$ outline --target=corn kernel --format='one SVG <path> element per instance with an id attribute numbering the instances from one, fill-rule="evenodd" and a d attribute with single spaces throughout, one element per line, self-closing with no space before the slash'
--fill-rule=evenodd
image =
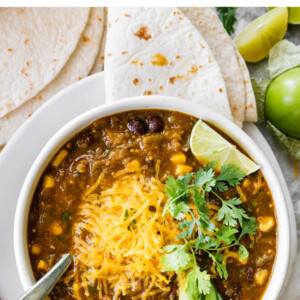
<path id="1" fill-rule="evenodd" d="M 78 293 L 78 292 L 80 288 L 80 286 L 76 283 L 75 282 L 72 286 L 74 292 L 77 293 Z"/>
<path id="2" fill-rule="evenodd" d="M 250 180 L 247 178 L 245 178 L 242 183 L 243 188 L 244 187 L 248 187 L 250 184 Z"/>
<path id="3" fill-rule="evenodd" d="M 274 217 L 270 217 L 266 216 L 268 217 L 259 217 L 257 218 L 259 230 L 262 232 L 269 232 L 274 227 L 275 223 Z"/>
<path id="4" fill-rule="evenodd" d="M 52 166 L 57 167 L 60 165 L 60 164 L 68 154 L 68 152 L 64 149 L 62 149 L 57 155 L 52 162 Z"/>
<path id="5" fill-rule="evenodd" d="M 177 165 L 175 170 L 175 174 L 178 175 L 182 175 L 186 173 L 192 172 L 193 168 L 191 166 L 185 165 Z"/>
<path id="6" fill-rule="evenodd" d="M 81 162 L 77 165 L 76 170 L 80 173 L 85 173 L 86 171 L 86 163 L 85 162 Z"/>
<path id="7" fill-rule="evenodd" d="M 38 255 L 40 254 L 42 249 L 40 245 L 36 244 L 33 244 L 31 248 L 31 253 L 34 255 Z"/>
<path id="8" fill-rule="evenodd" d="M 52 177 L 48 175 L 47 174 L 44 178 L 43 183 L 43 187 L 46 188 L 52 188 L 55 184 L 55 179 Z"/>
<path id="9" fill-rule="evenodd" d="M 138 160 L 134 160 L 129 163 L 129 168 L 136 169 L 140 168 L 140 162 Z"/>
<path id="10" fill-rule="evenodd" d="M 60 235 L 63 231 L 62 225 L 61 227 L 58 223 L 52 223 L 50 227 L 51 231 L 53 234 L 54 235 Z"/>
<path id="11" fill-rule="evenodd" d="M 258 269 L 260 270 L 257 270 L 254 276 L 254 279 L 256 284 L 261 286 L 262 285 L 266 282 L 268 275 L 268 270 L 262 269 Z"/>
<path id="12" fill-rule="evenodd" d="M 180 164 L 184 165 L 186 162 L 186 155 L 182 153 L 176 153 L 178 154 L 173 154 L 171 158 L 171 161 L 175 164 L 177 165 Z"/>
<path id="13" fill-rule="evenodd" d="M 47 263 L 43 260 L 40 260 L 37 266 L 37 269 L 42 271 L 46 271 L 44 272 L 48 271 L 48 267 Z"/>

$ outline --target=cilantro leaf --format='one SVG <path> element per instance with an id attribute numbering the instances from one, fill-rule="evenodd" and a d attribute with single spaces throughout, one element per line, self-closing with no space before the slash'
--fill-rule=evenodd
<path id="1" fill-rule="evenodd" d="M 193 269 L 188 272 L 185 283 L 185 291 L 188 297 L 188 299 L 199 299 L 200 296 L 209 294 L 211 286 L 211 283 L 209 274 L 205 271 L 200 271 L 199 267 L 195 266 L 194 265 Z"/>
<path id="2" fill-rule="evenodd" d="M 225 263 L 221 263 L 218 261 L 216 261 L 217 271 L 221 279 L 223 279 L 223 278 L 227 280 L 228 279 L 228 275 L 227 268 Z"/>
<path id="3" fill-rule="evenodd" d="M 202 188 L 207 192 L 211 191 L 212 187 L 215 185 L 216 181 L 214 178 L 214 173 L 213 169 L 204 170 L 200 168 L 198 172 L 195 175 L 195 186 L 202 189 Z"/>
<path id="4" fill-rule="evenodd" d="M 186 221 L 179 223 L 178 228 L 180 229 L 189 228 L 185 231 L 186 233 L 185 238 L 187 235 L 190 239 L 191 238 L 195 224 L 196 223 L 195 220 L 191 220 L 193 221 Z M 177 238 L 182 238 L 181 235 L 178 235 Z"/>
<path id="5" fill-rule="evenodd" d="M 246 213 L 244 209 L 240 207 L 237 207 L 242 203 L 240 198 L 235 197 L 226 201 L 222 200 L 222 207 L 218 210 L 217 220 L 220 221 L 224 219 L 223 223 L 232 227 L 235 227 L 237 224 L 238 220 L 241 226 L 243 223 L 243 218 L 248 219 L 249 219 L 249 217 Z"/>
<path id="6" fill-rule="evenodd" d="M 163 247 L 164 252 L 165 251 L 169 253 L 163 255 L 161 258 L 161 262 L 163 266 L 163 271 L 174 271 L 179 274 L 183 272 L 183 271 L 192 267 L 195 263 L 194 257 L 193 256 L 188 250 L 188 245 L 187 243 L 183 245 L 170 245 Z"/>
<path id="7" fill-rule="evenodd" d="M 258 228 L 257 224 L 256 219 L 255 217 L 249 217 L 249 219 L 248 220 L 244 220 L 242 224 L 242 231 L 240 237 L 240 238 L 246 234 L 253 235 L 255 234 Z"/>
<path id="8" fill-rule="evenodd" d="M 234 24 L 237 20 L 235 16 L 235 12 L 237 8 L 238 7 L 217 7 L 216 10 L 217 8 L 218 15 L 224 27 L 229 35 L 231 35 L 233 32 L 234 34 L 234 28 L 233 26 Z"/>
<path id="9" fill-rule="evenodd" d="M 169 211 L 170 213 L 174 218 L 178 220 L 182 220 L 185 217 L 184 212 L 186 212 L 190 211 L 189 207 L 187 206 L 185 202 L 181 202 L 177 203 L 171 203 Z"/>
<path id="10" fill-rule="evenodd" d="M 216 252 L 214 256 L 212 253 L 209 253 L 209 256 L 216 265 L 217 269 L 217 271 L 221 279 L 223 278 L 226 279 L 228 278 L 228 274 L 226 265 L 227 264 L 223 263 L 224 255 L 222 253 Z"/>
<path id="11" fill-rule="evenodd" d="M 227 188 L 225 184 L 226 183 L 232 187 L 239 185 L 241 180 L 245 177 L 245 173 L 238 167 L 233 164 L 229 164 L 221 167 L 221 171 L 219 175 L 216 179 L 217 183 L 216 182 L 215 188 L 220 191 L 224 191 L 228 189 Z"/>
<path id="12" fill-rule="evenodd" d="M 218 242 L 224 242 L 228 245 L 232 244 L 236 239 L 235 234 L 238 233 L 238 230 L 232 227 L 223 225 L 218 231 L 216 231 L 215 235 L 217 238 Z"/>
<path id="13" fill-rule="evenodd" d="M 240 260 L 242 261 L 248 258 L 249 254 L 248 250 L 247 249 L 244 245 L 240 244 L 239 247 L 238 252 Z"/>

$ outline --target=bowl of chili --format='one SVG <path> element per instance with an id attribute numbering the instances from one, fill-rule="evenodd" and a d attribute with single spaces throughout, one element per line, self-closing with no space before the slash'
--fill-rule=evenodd
<path id="1" fill-rule="evenodd" d="M 122 167 L 131 168 L 145 168 L 139 174 L 146 177 L 132 177 L 131 182 L 149 179 L 156 172 L 157 160 L 160 166 L 160 180 L 172 188 L 171 181 L 165 182 L 172 175 L 176 186 L 176 178 L 187 173 L 195 173 L 202 167 L 193 156 L 188 146 L 190 133 L 197 120 L 201 119 L 237 147 L 260 166 L 260 172 L 245 177 L 241 182 L 242 193 L 233 191 L 231 186 L 225 194 L 220 194 L 228 210 L 243 208 L 245 212 L 256 219 L 259 227 L 255 235 L 240 236 L 240 240 L 228 241 L 226 245 L 232 243 L 234 251 L 222 252 L 222 260 L 215 255 L 222 247 L 209 249 L 202 245 L 200 249 L 200 253 L 207 252 L 201 258 L 199 269 L 203 269 L 210 278 L 216 292 L 225 299 L 244 299 L 256 297 L 256 299 L 275 299 L 279 296 L 286 277 L 289 260 L 290 238 L 289 220 L 284 196 L 276 175 L 267 159 L 256 144 L 241 129 L 217 113 L 201 105 L 170 97 L 156 96 L 146 96 L 126 99 L 113 103 L 100 106 L 79 116 L 63 127 L 50 139 L 33 164 L 26 178 L 21 191 L 16 212 L 14 241 L 17 264 L 23 286 L 26 290 L 52 266 L 60 254 L 76 245 L 78 253 L 86 251 L 79 247 L 84 242 L 94 246 L 101 237 L 101 232 L 96 236 L 86 237 L 94 234 L 92 229 L 86 226 L 87 222 L 78 222 L 78 214 L 91 208 L 77 199 L 79 194 L 92 193 L 91 188 L 100 181 L 108 190 L 112 188 L 114 182 L 122 188 L 127 175 L 123 178 Z M 89 263 L 86 258 L 92 253 L 86 252 L 86 257 L 80 262 L 86 264 L 69 277 L 64 285 L 59 286 L 54 292 L 56 296 L 96 299 L 101 292 L 103 297 L 109 297 L 116 291 L 99 291 L 104 287 L 94 282 L 85 284 L 74 281 L 74 276 L 85 274 L 84 269 Z M 180 253 L 190 256 L 191 251 L 179 249 L 173 246 L 155 263 L 157 266 L 166 261 L 164 268 L 172 285 L 163 283 L 161 299 L 179 296 L 180 283 L 186 281 L 175 267 L 171 268 L 169 255 Z M 139 210 L 130 204 L 124 211 L 124 219 L 131 221 L 125 229 L 131 234 L 148 223 L 142 224 L 142 218 L 133 217 Z M 135 286 L 141 286 L 134 290 L 131 286 L 124 299 L 130 299 L 144 293 L 148 289 L 144 281 L 133 280 Z M 238 226 L 238 216 L 230 222 L 223 222 L 224 230 L 235 230 Z M 234 204 L 236 194 L 240 198 L 245 197 L 247 203 L 240 206 Z M 236 257 L 234 253 L 248 251 L 247 261 Z M 212 208 L 221 204 L 213 196 L 208 203 Z M 227 259 L 227 274 L 219 270 Z M 148 209 L 153 215 L 159 210 L 151 204 Z M 103 214 L 103 223 L 109 227 L 109 217 Z M 153 181 L 153 189 L 160 195 L 159 185 Z M 148 299 L 156 299 L 152 289 Z M 228 199 L 233 202 L 231 208 L 225 203 Z M 98 195 L 96 201 L 108 201 Z M 111 196 L 109 206 L 117 200 Z M 73 241 L 76 235 L 81 236 L 80 240 Z M 90 194 L 86 195 L 86 201 L 91 201 Z M 162 285 L 156 277 L 157 287 Z M 72 285 L 71 291 L 65 286 Z M 256 190 L 258 181 L 261 186 Z M 82 220 L 87 216 L 79 215 Z M 164 235 L 160 232 L 157 239 Z M 223 219 L 217 216 L 219 223 Z M 203 285 L 203 294 L 207 294 Z M 167 217 L 173 216 L 171 211 Z M 187 192 L 195 193 L 194 189 Z M 168 222 L 174 222 L 173 217 Z M 165 242 L 170 237 L 164 237 Z M 91 215 L 86 219 L 93 219 Z M 118 233 L 111 231 L 111 235 Z M 146 270 L 150 274 L 152 269 Z M 80 285 L 77 292 L 76 285 Z"/>

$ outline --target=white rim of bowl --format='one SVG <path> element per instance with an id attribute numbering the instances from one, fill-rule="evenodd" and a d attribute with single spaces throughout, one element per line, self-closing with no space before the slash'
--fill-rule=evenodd
<path id="1" fill-rule="evenodd" d="M 290 237 L 289 220 L 284 195 L 276 175 L 272 167 L 262 152 L 252 139 L 241 129 L 232 122 L 220 114 L 208 108 L 196 103 L 173 97 L 163 96 L 143 96 L 122 99 L 122 100 L 102 105 L 92 109 L 80 115 L 69 122 L 56 132 L 43 148 L 30 169 L 23 184 L 18 201 L 15 217 L 14 228 L 14 248 L 18 271 L 23 286 L 25 290 L 31 287 L 35 281 L 30 262 L 27 241 L 27 229 L 28 215 L 33 195 L 40 177 L 56 152 L 72 137 L 94 121 L 100 118 L 118 113 L 132 110 L 147 109 L 161 109 L 177 111 L 201 118 L 211 123 L 224 132 L 245 150 L 247 154 L 259 164 L 264 166 L 262 172 L 266 178 L 274 200 L 278 223 L 277 253 L 272 275 L 264 295 L 263 299 L 276 299 L 280 293 L 284 283 L 287 272 L 289 260 L 290 242 Z"/>

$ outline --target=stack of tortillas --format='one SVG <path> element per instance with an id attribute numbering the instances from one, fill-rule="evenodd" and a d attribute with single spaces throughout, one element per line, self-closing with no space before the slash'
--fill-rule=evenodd
<path id="1" fill-rule="evenodd" d="M 244 121 L 257 121 L 256 105 L 248 70 L 244 61 L 213 9 L 207 8 L 113 8 L 100 8 L 0 8 L 1 29 L 0 82 L 0 146 L 6 143 L 19 126 L 35 112 L 40 106 L 65 87 L 89 75 L 101 71 L 105 68 L 105 82 L 107 101 L 113 101 L 126 97 L 144 95 L 166 95 L 180 97 L 206 105 L 224 115 L 241 127 Z"/>
<path id="2" fill-rule="evenodd" d="M 179 97 L 203 104 L 217 111 L 235 122 L 238 126 L 242 127 L 244 121 L 257 121 L 256 105 L 248 70 L 244 61 L 213 9 L 207 8 L 110 8 L 108 15 L 108 26 L 105 61 L 105 81 L 107 100 L 112 101 L 126 97 L 142 95 L 166 95 Z"/>
<path id="3" fill-rule="evenodd" d="M 67 86 L 90 74 L 103 70 L 104 58 L 104 52 L 101 48 L 101 42 L 104 36 L 104 23 L 105 17 L 104 8 L 0 8 L 1 31 L 0 78 L 0 146 L 5 144 L 18 127 L 38 108 L 50 98 Z"/>

